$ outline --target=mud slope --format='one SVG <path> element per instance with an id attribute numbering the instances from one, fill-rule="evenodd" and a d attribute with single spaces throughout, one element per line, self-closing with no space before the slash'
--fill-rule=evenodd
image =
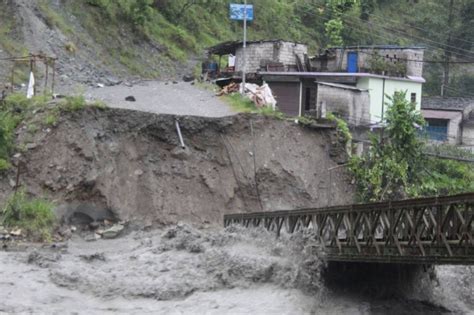
<path id="1" fill-rule="evenodd" d="M 184 63 L 171 60 L 165 53 L 166 48 L 155 42 L 148 41 L 135 34 L 127 24 L 117 31 L 119 38 L 109 33 L 110 39 L 105 46 L 103 40 L 93 33 L 86 26 L 88 22 L 98 28 L 103 28 L 97 18 L 89 16 L 92 6 L 85 4 L 78 4 L 73 1 L 1 0 L 0 5 L 0 10 L 4 12 L 3 22 L 0 18 L 0 27 L 5 32 L 4 37 L 5 42 L 0 41 L 0 58 L 19 57 L 29 53 L 37 54 L 42 53 L 56 58 L 56 85 L 55 92 L 64 93 L 69 93 L 82 90 L 82 85 L 94 86 L 98 83 L 109 85 L 114 85 L 124 80 L 135 81 L 139 74 L 148 78 L 173 79 L 192 72 L 197 61 L 192 58 Z M 13 66 L 11 62 L 0 60 L 0 79 L 10 80 L 10 72 Z M 38 87 L 41 91 L 44 85 L 43 76 L 45 69 L 43 63 L 39 62 L 37 72 Z M 29 74 L 27 65 L 23 68 L 16 66 L 26 83 Z M 133 55 L 133 66 L 118 58 L 125 54 Z M 111 32 L 111 29 L 101 29 L 102 32 Z"/>
<path id="2" fill-rule="evenodd" d="M 286 209 L 343 204 L 353 201 L 352 186 L 348 184 L 343 167 L 327 170 L 344 162 L 345 154 L 336 140 L 335 130 L 331 128 L 309 129 L 288 121 L 275 120 L 267 117 L 242 115 L 220 118 L 179 117 L 186 149 L 181 149 L 175 126 L 175 117 L 117 109 L 102 110 L 89 108 L 82 111 L 63 114 L 55 128 L 39 130 L 32 138 L 24 127 L 17 140 L 30 148 L 23 155 L 24 166 L 20 183 L 34 194 L 48 196 L 61 205 L 60 210 L 70 214 L 78 208 L 95 219 L 109 209 L 122 220 L 137 221 L 146 224 L 176 222 L 182 220 L 197 223 L 221 223 L 223 214 L 233 212 Z M 2 184 L 3 200 L 11 189 L 9 185 L 14 181 L 16 172 L 12 171 Z"/>

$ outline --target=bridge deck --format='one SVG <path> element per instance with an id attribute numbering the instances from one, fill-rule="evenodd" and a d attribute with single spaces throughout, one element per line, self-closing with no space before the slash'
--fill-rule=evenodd
<path id="1" fill-rule="evenodd" d="M 307 229 L 313 232 L 318 243 L 329 261 L 346 261 L 425 264 L 455 264 L 474 265 L 474 193 L 469 193 L 450 196 L 404 200 L 400 201 L 350 205 L 322 208 L 313 208 L 279 211 L 232 214 L 224 216 L 224 225 L 241 224 L 247 227 L 256 227 L 261 226 L 280 235 L 282 230 L 291 233 Z"/>

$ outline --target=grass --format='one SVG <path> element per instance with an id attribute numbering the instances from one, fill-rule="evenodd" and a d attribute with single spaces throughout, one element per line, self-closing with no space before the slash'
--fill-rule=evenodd
<path id="1" fill-rule="evenodd" d="M 273 109 L 269 107 L 263 107 L 257 108 L 254 103 L 249 98 L 243 97 L 238 93 L 234 93 L 229 95 L 225 95 L 221 97 L 225 102 L 229 104 L 234 111 L 241 113 L 255 113 L 280 119 L 284 119 L 285 115 L 281 112 Z"/>
<path id="2" fill-rule="evenodd" d="M 346 143 L 350 142 L 352 139 L 352 135 L 348 126 L 346 122 L 332 113 L 328 113 L 327 115 L 327 119 L 336 123 L 336 126 L 338 135 L 343 142 Z"/>
<path id="3" fill-rule="evenodd" d="M 47 126 L 53 126 L 57 124 L 59 117 L 59 112 L 55 107 L 55 109 L 48 111 L 45 117 L 44 118 L 44 124 Z"/>
<path id="4" fill-rule="evenodd" d="M 95 101 L 88 104 L 88 106 L 103 110 L 109 107 L 107 105 L 105 102 L 98 100 L 99 101 Z"/>
<path id="5" fill-rule="evenodd" d="M 32 123 L 31 123 L 27 125 L 27 129 L 28 133 L 32 134 L 32 135 L 36 133 L 39 129 L 39 128 L 36 124 Z"/>
<path id="6" fill-rule="evenodd" d="M 3 172 L 11 168 L 11 166 L 10 162 L 5 159 L 1 158 L 0 159 L 0 172 Z"/>
<path id="7" fill-rule="evenodd" d="M 75 54 L 77 50 L 77 48 L 75 44 L 72 42 L 70 41 L 66 43 L 65 46 L 64 45 L 66 51 L 71 54 Z"/>
<path id="8" fill-rule="evenodd" d="M 63 17 L 51 8 L 47 0 L 42 0 L 38 1 L 38 7 L 41 12 L 43 15 L 46 23 L 50 28 L 54 28 L 55 27 L 62 31 L 64 33 L 69 35 L 73 34 L 73 30 L 66 22 Z"/>
<path id="9" fill-rule="evenodd" d="M 106 109 L 107 107 L 106 103 L 102 101 L 87 102 L 85 98 L 82 94 L 78 94 L 80 95 L 66 96 L 59 104 L 60 108 L 68 112 L 73 112 L 77 111 L 82 110 L 87 107 L 92 107 L 100 109 Z M 54 117 L 45 117 L 50 120 L 53 125 L 54 123 Z M 58 114 L 53 112 L 52 114 L 54 115 Z"/>
<path id="10" fill-rule="evenodd" d="M 84 109 L 86 105 L 87 104 L 84 96 L 82 95 L 76 95 L 74 96 L 66 96 L 66 98 L 62 100 L 61 100 L 60 104 L 59 104 L 62 109 L 69 112 L 72 112 Z"/>
<path id="11" fill-rule="evenodd" d="M 5 227 L 22 229 L 30 239 L 41 241 L 50 241 L 52 237 L 52 232 L 56 221 L 55 216 L 53 211 L 54 205 L 45 199 L 33 198 L 29 198 L 24 191 L 20 191 L 13 194 L 6 203 L 1 215 L 2 219 L 2 223 Z"/>

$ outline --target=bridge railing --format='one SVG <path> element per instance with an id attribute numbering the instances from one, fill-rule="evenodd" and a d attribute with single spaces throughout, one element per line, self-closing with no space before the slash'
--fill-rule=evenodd
<path id="1" fill-rule="evenodd" d="M 310 229 L 326 254 L 328 260 L 380 262 L 451 264 L 474 264 L 474 242 L 473 238 L 474 224 L 474 193 L 450 196 L 414 199 L 398 201 L 319 208 L 314 208 L 278 211 L 234 214 L 224 215 L 224 225 L 241 224 L 247 227 L 256 227 L 261 226 L 279 235 L 283 232 L 292 233 L 305 229 Z"/>

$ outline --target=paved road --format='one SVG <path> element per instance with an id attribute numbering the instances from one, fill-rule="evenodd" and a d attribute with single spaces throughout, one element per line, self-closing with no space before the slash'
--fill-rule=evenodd
<path id="1" fill-rule="evenodd" d="M 86 93 L 87 99 L 103 100 L 109 107 L 123 108 L 156 113 L 213 117 L 221 117 L 235 114 L 228 105 L 215 96 L 212 92 L 197 87 L 189 83 L 181 82 L 177 84 L 154 81 L 147 81 L 131 87 L 123 85 L 119 85 L 101 88 L 93 88 Z M 126 96 L 135 96 L 136 102 L 125 101 Z"/>

